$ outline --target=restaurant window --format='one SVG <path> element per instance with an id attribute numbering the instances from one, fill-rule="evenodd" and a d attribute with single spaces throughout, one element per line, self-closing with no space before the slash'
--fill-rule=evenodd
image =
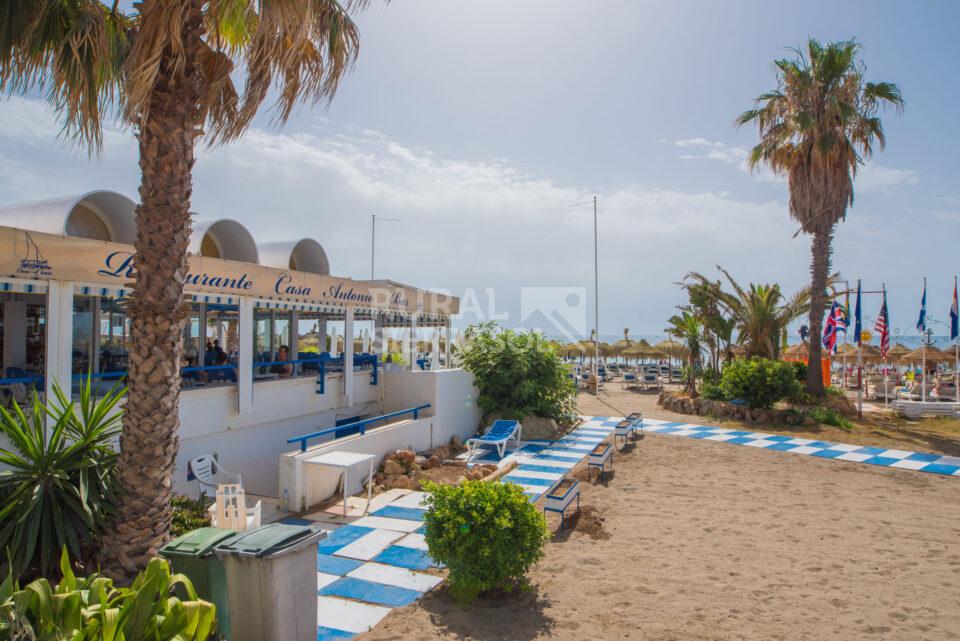
<path id="1" fill-rule="evenodd" d="M 0 379 L 32 379 L 37 389 L 41 389 L 45 366 L 46 328 L 46 313 L 45 294 L 11 293 L 0 294 L 0 356 Z"/>
<path id="2" fill-rule="evenodd" d="M 99 347 L 97 372 L 108 374 L 124 373 L 128 370 L 129 355 L 128 350 L 130 342 L 130 322 L 125 310 L 121 299 L 110 297 L 101 297 L 99 307 Z"/>
<path id="3" fill-rule="evenodd" d="M 94 371 L 94 318 L 95 298 L 90 296 L 75 296 L 73 303 L 72 363 L 71 370 L 73 374 L 82 375 Z"/>
<path id="4" fill-rule="evenodd" d="M 110 297 L 75 295 L 73 303 L 72 356 L 71 371 L 73 375 L 71 390 L 74 397 L 79 396 L 81 384 L 89 373 L 92 377 L 91 388 L 95 396 L 102 396 L 119 382 L 123 384 L 128 367 L 128 348 L 130 337 L 130 325 L 121 299 Z"/>
<path id="5" fill-rule="evenodd" d="M 295 377 L 302 371 L 296 360 L 297 349 L 296 341 L 292 341 L 293 313 L 286 310 L 276 310 L 256 309 L 254 316 L 254 380 L 259 381 Z"/>
<path id="6" fill-rule="evenodd" d="M 187 320 L 184 329 L 184 347 L 183 366 L 181 373 L 184 388 L 209 387 L 237 384 L 236 369 L 239 357 L 239 310 L 237 306 L 230 305 L 191 303 Z"/>

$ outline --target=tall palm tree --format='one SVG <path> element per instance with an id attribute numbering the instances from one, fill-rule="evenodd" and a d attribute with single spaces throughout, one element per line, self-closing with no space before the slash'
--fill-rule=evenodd
<path id="1" fill-rule="evenodd" d="M 735 280 L 729 272 L 718 266 L 730 286 L 731 291 L 724 290 L 720 281 L 713 281 L 700 272 L 690 272 L 685 277 L 682 286 L 696 291 L 712 299 L 716 306 L 727 314 L 738 334 L 737 342 L 749 356 L 760 356 L 772 359 L 779 358 L 783 334 L 790 323 L 809 311 L 811 297 L 809 288 L 803 288 L 789 298 L 785 298 L 778 284 L 750 284 L 745 288 Z M 832 286 L 836 281 L 837 275 L 828 278 L 827 285 Z"/>
<path id="2" fill-rule="evenodd" d="M 219 145 L 241 136 L 266 98 L 274 92 L 273 120 L 282 125 L 298 102 L 328 103 L 358 53 L 359 35 L 347 12 L 364 7 L 368 0 L 141 0 L 127 13 L 97 0 L 7 0 L 0 10 L 0 90 L 18 93 L 44 93 L 64 118 L 65 132 L 91 151 L 100 149 L 103 118 L 111 113 L 132 128 L 138 140 L 141 180 L 136 218 L 135 264 L 137 275 L 128 307 L 132 342 L 119 466 L 122 497 L 117 519 L 102 540 L 101 561 L 105 570 L 120 578 L 132 576 L 168 537 L 174 461 L 178 447 L 181 339 L 186 314 L 182 291 L 191 225 L 189 212 L 196 140 Z"/>
<path id="3" fill-rule="evenodd" d="M 681 313 L 673 316 L 668 320 L 669 325 L 664 331 L 669 335 L 678 339 L 685 347 L 687 358 L 687 370 L 685 374 L 685 389 L 693 399 L 699 396 L 696 387 L 696 373 L 700 366 L 706 338 L 704 332 L 704 324 L 700 317 L 687 311 L 681 311 Z"/>
<path id="4" fill-rule="evenodd" d="M 875 83 L 864 80 L 865 66 L 858 58 L 861 46 L 853 40 L 824 44 L 810 38 L 805 52 L 796 49 L 794 59 L 777 59 L 777 88 L 759 95 L 753 108 L 740 115 L 736 121 L 739 126 L 756 122 L 761 140 L 751 151 L 748 161 L 752 169 L 764 164 L 774 172 L 788 177 L 790 214 L 803 232 L 812 236 L 810 332 L 815 339 L 809 342 L 806 389 L 810 394 L 823 395 L 820 334 L 827 300 L 827 282 L 830 272 L 832 240 L 836 225 L 845 218 L 847 208 L 854 202 L 853 182 L 860 165 L 872 155 L 875 145 L 884 148 L 886 140 L 878 113 L 881 106 L 890 104 L 900 113 L 905 102 L 897 85 L 884 82 Z"/>

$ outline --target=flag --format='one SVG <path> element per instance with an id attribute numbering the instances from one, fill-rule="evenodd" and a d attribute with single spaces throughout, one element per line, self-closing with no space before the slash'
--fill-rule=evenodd
<path id="1" fill-rule="evenodd" d="M 924 282 L 923 292 L 922 296 L 920 313 L 916 327 L 918 332 L 922 333 L 926 331 L 926 299 L 927 295 L 926 286 L 926 282 Z"/>
<path id="2" fill-rule="evenodd" d="M 851 318 L 850 311 L 850 304 L 849 289 L 848 287 L 845 297 L 845 302 L 843 310 L 843 317 L 844 323 L 842 329 L 839 331 L 843 331 L 846 337 L 848 327 L 849 327 Z"/>
<path id="3" fill-rule="evenodd" d="M 842 322 L 843 310 L 835 300 L 831 308 L 824 328 L 822 342 L 823 346 L 827 349 L 829 353 L 836 353 L 838 327 Z"/>
<path id="4" fill-rule="evenodd" d="M 958 313 L 958 299 L 957 280 L 955 276 L 955 289 L 954 291 L 952 305 L 950 309 L 950 322 L 951 332 L 950 336 L 951 340 L 956 340 L 960 334 L 960 313 Z"/>
<path id="5" fill-rule="evenodd" d="M 889 334 L 889 324 L 888 309 L 885 290 L 884 290 L 881 308 L 876 321 L 875 330 L 880 334 L 880 348 L 881 358 L 885 359 L 888 353 L 890 345 Z"/>
<path id="6" fill-rule="evenodd" d="M 860 346 L 862 337 L 862 323 L 861 300 L 861 285 L 859 280 L 855 304 L 855 340 L 857 345 Z"/>

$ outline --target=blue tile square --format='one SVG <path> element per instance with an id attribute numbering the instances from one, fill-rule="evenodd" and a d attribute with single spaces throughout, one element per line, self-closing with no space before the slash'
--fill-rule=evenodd
<path id="1" fill-rule="evenodd" d="M 703 431 L 696 433 L 688 436 L 692 438 L 702 439 L 717 435 L 717 433 L 713 431 Z"/>
<path id="2" fill-rule="evenodd" d="M 862 462 L 869 464 L 884 466 L 889 466 L 896 462 L 900 460 L 900 459 L 878 456 L 874 456 L 865 460 Z"/>
<path id="3" fill-rule="evenodd" d="M 912 460 L 917 461 L 928 462 L 932 463 L 940 459 L 941 455 L 932 454 L 926 453 L 914 453 L 908 456 L 906 460 Z"/>
<path id="4" fill-rule="evenodd" d="M 526 485 L 531 485 L 544 486 L 546 489 L 556 483 L 556 480 L 552 480 L 522 476 L 522 473 L 512 472 L 501 478 L 505 482 L 511 482 Z"/>
<path id="5" fill-rule="evenodd" d="M 318 542 L 318 552 L 321 554 L 332 554 L 363 536 L 373 531 L 373 528 L 351 525 L 345 525 L 332 532 L 327 538 L 323 539 Z"/>
<path id="6" fill-rule="evenodd" d="M 375 562 L 401 567 L 412 570 L 425 570 L 431 567 L 437 567 L 437 564 L 431 559 L 426 551 L 417 549 L 400 546 L 392 546 L 387 548 L 372 560 Z"/>
<path id="7" fill-rule="evenodd" d="M 344 576 L 363 564 L 363 561 L 351 559 L 324 554 L 318 554 L 317 567 L 317 571 L 333 575 Z"/>
<path id="8" fill-rule="evenodd" d="M 765 440 L 777 442 L 782 443 L 791 440 L 796 437 L 789 436 L 779 435 L 775 435 L 773 436 L 769 436 L 765 437 Z"/>
<path id="9" fill-rule="evenodd" d="M 727 435 L 738 437 L 745 437 L 753 434 L 752 432 L 740 430 L 736 430 L 734 431 L 726 432 Z"/>
<path id="10" fill-rule="evenodd" d="M 335 629 L 323 626 L 318 626 L 317 641 L 339 641 L 352 638 L 357 635 L 354 633 Z"/>
<path id="11" fill-rule="evenodd" d="M 793 444 L 782 442 L 778 442 L 773 445 L 769 446 L 763 449 L 779 451 L 790 451 L 800 446 Z"/>
<path id="12" fill-rule="evenodd" d="M 936 463 L 932 463 L 921 468 L 921 471 L 926 472 L 948 475 L 954 475 L 960 467 L 952 465 L 940 464 Z"/>
<path id="13" fill-rule="evenodd" d="M 806 445 L 808 447 L 826 449 L 832 447 L 837 444 L 831 442 L 815 441 Z"/>
<path id="14" fill-rule="evenodd" d="M 334 596 L 394 607 L 402 607 L 415 601 L 423 594 L 415 590 L 349 577 L 344 577 L 326 586 L 318 591 L 319 596 Z"/>
<path id="15" fill-rule="evenodd" d="M 855 453 L 868 454 L 875 456 L 882 453 L 886 451 L 886 448 L 881 448 L 869 446 L 863 446 L 856 450 L 855 449 Z"/>
<path id="16" fill-rule="evenodd" d="M 539 465 L 534 462 L 529 463 L 524 463 L 517 466 L 516 471 L 521 472 L 525 471 L 538 472 L 553 473 L 558 475 L 562 475 L 566 473 L 566 470 L 562 468 L 554 467 L 543 465 Z"/>
<path id="17" fill-rule="evenodd" d="M 313 521 L 297 517 L 288 517 L 281 519 L 281 523 L 290 525 L 305 526 L 313 526 L 317 524 Z"/>
<path id="18" fill-rule="evenodd" d="M 740 444 L 744 444 L 752 442 L 758 440 L 754 438 L 748 438 L 744 436 L 739 436 L 734 438 L 723 441 L 727 443 Z"/>
<path id="19" fill-rule="evenodd" d="M 685 424 L 684 423 L 676 422 L 665 422 L 660 424 L 660 427 L 669 428 L 675 428 Z"/>
<path id="20" fill-rule="evenodd" d="M 814 452 L 810 455 L 823 458 L 835 458 L 845 453 L 845 452 L 839 450 L 821 449 L 820 451 Z"/>
<path id="21" fill-rule="evenodd" d="M 426 511 L 425 509 L 401 507 L 391 505 L 387 505 L 371 513 L 372 516 L 391 518 L 415 521 L 422 521 Z"/>

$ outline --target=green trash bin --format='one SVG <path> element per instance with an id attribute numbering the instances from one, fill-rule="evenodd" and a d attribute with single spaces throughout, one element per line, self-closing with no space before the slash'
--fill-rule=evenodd
<path id="1" fill-rule="evenodd" d="M 212 602 L 216 608 L 217 629 L 225 639 L 230 639 L 230 626 L 229 605 L 226 576 L 224 566 L 213 550 L 216 545 L 227 542 L 238 534 L 235 530 L 207 527 L 203 527 L 183 535 L 169 542 L 160 549 L 159 553 L 170 562 L 173 573 L 181 573 L 189 577 L 201 599 Z M 182 586 L 178 586 L 178 597 L 185 598 Z"/>
<path id="2" fill-rule="evenodd" d="M 214 551 L 224 564 L 229 585 L 229 600 L 234 634 L 230 641 L 314 641 L 317 637 L 317 542 L 326 536 L 326 531 L 312 527 L 273 523 L 243 533 L 216 546 Z"/>

